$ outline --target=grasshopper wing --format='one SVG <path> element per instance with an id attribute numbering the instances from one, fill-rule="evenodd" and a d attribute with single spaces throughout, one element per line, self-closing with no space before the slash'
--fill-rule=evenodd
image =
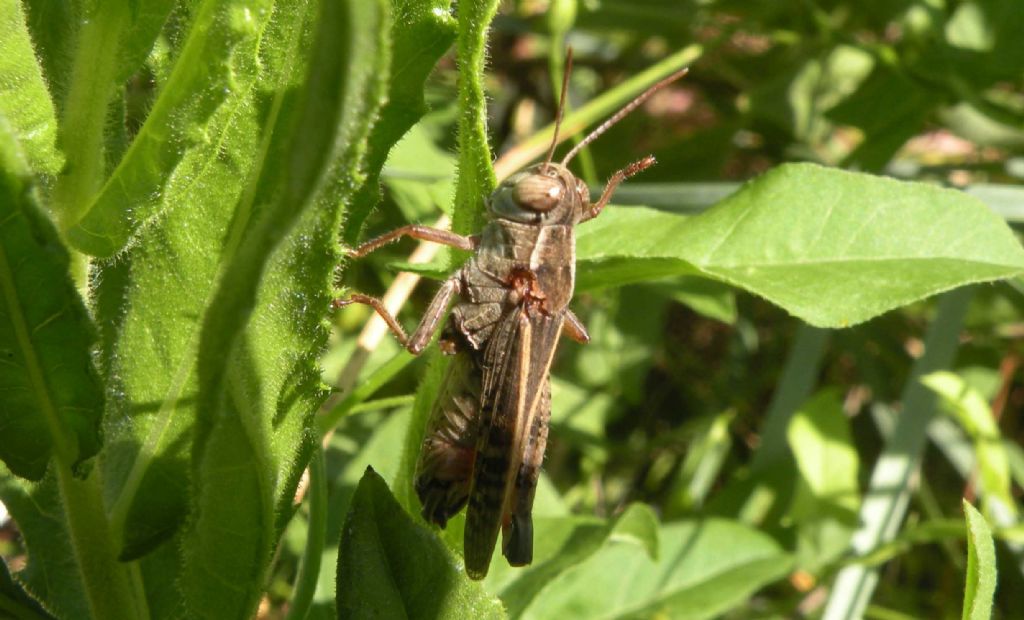
<path id="1" fill-rule="evenodd" d="M 485 348 L 482 363 L 481 417 L 469 497 L 464 546 L 467 574 L 478 580 L 487 574 L 499 530 L 505 530 L 505 554 L 511 563 L 517 565 L 528 563 L 532 557 L 532 525 L 530 517 L 534 486 L 546 439 L 550 404 L 548 385 L 548 373 L 563 323 L 563 315 L 550 316 L 530 313 L 525 306 L 517 306 L 502 318 Z"/>
<path id="2" fill-rule="evenodd" d="M 423 518 L 444 528 L 448 520 L 462 509 L 468 498 L 478 431 L 481 382 L 481 371 L 477 352 L 463 349 L 456 354 L 450 364 L 430 416 L 416 466 L 414 486 L 422 505 Z"/>

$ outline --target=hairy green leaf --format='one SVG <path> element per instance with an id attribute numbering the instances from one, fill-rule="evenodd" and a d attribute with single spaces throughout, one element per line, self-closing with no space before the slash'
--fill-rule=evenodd
<path id="1" fill-rule="evenodd" d="M 57 151 L 55 143 L 57 128 L 55 113 L 40 67 L 37 63 L 20 2 L 0 2 L 0 114 L 7 118 L 24 150 L 33 171 L 50 175 L 57 173 L 63 162 L 63 156 Z"/>
<path id="2" fill-rule="evenodd" d="M 313 446 L 312 416 L 321 398 L 315 357 L 327 338 L 320 318 L 329 306 L 330 279 L 337 257 L 335 240 L 341 208 L 357 186 L 367 136 L 382 99 L 387 77 L 389 19 L 384 2 L 349 1 L 320 3 L 306 79 L 291 102 L 282 106 L 254 184 L 259 201 L 252 222 L 227 265 L 205 316 L 199 346 L 199 415 L 193 450 L 193 519 L 183 546 L 187 568 L 183 586 L 192 614 L 216 617 L 244 617 L 252 614 L 258 601 L 276 537 L 288 514 L 275 511 L 280 499 L 292 490 Z M 225 593 L 223 582 L 244 584 Z"/>
<path id="3" fill-rule="evenodd" d="M 367 178 L 353 200 L 346 217 L 344 239 L 345 243 L 355 243 L 366 218 L 379 199 L 380 192 L 378 176 L 391 148 L 428 111 L 423 96 L 423 85 L 438 60 L 450 47 L 456 36 L 456 25 L 448 10 L 452 0 L 390 0 L 394 17 L 391 37 L 393 44 L 390 83 L 387 102 L 370 136 L 367 155 Z"/>
<path id="4" fill-rule="evenodd" d="M 55 476 L 51 473 L 38 482 L 31 484 L 18 479 L 0 465 L 0 499 L 10 512 L 30 553 L 25 567 L 15 574 L 15 578 L 36 600 L 43 601 L 50 612 L 61 618 L 88 618 L 90 612 L 82 578 L 74 557 L 74 552 Z"/>
<path id="5" fill-rule="evenodd" d="M 977 200 L 961 192 L 918 183 L 909 183 L 804 164 L 782 165 L 750 183 L 712 209 L 694 218 L 637 208 L 611 210 L 581 228 L 578 242 L 579 286 L 584 289 L 670 275 L 700 273 L 758 294 L 815 326 L 844 327 L 862 322 L 886 311 L 964 284 L 1010 277 L 1024 270 L 1024 251 L 1003 221 Z"/>
<path id="6" fill-rule="evenodd" d="M 337 609 L 339 618 L 464 618 L 481 619 L 506 617 L 501 604 L 486 594 L 480 585 L 469 580 L 453 555 L 427 527 L 411 518 L 392 496 L 384 480 L 372 470 L 368 468 L 356 491 L 344 528 L 339 550 L 337 569 Z"/>
<path id="7" fill-rule="evenodd" d="M 273 0 L 207 0 L 197 11 L 186 42 L 168 79 L 138 134 L 113 173 L 68 231 L 68 239 L 81 251 L 97 256 L 110 256 L 122 249 L 136 229 L 177 205 L 174 182 L 180 176 L 198 174 L 188 156 L 200 152 L 199 157 L 224 148 L 224 117 L 244 113 L 239 104 L 259 73 L 257 48 L 273 9 Z"/>
<path id="8" fill-rule="evenodd" d="M 0 427 L 4 439 L 0 444 L 0 457 L 15 474 L 35 480 L 41 479 L 53 455 L 62 468 L 80 462 L 96 453 L 100 447 L 99 428 L 103 404 L 102 389 L 89 357 L 95 331 L 68 274 L 69 258 L 53 226 L 39 207 L 27 164 L 4 117 L 0 116 L 0 366 Z"/>
<path id="9" fill-rule="evenodd" d="M 40 620 L 53 618 L 39 605 L 39 603 L 26 593 L 18 582 L 14 580 L 9 571 L 6 562 L 0 559 L 0 613 L 5 613 L 14 618 L 25 620 Z"/>
<path id="10" fill-rule="evenodd" d="M 989 526 L 984 517 L 966 500 L 962 500 L 968 532 L 968 560 L 962 619 L 967 620 L 989 620 L 992 616 L 992 603 L 997 583 L 997 574 L 995 550 Z"/>
<path id="11" fill-rule="evenodd" d="M 104 479 L 113 528 L 123 559 L 136 558 L 174 533 L 185 517 L 189 484 L 189 455 L 196 416 L 198 380 L 196 370 L 201 322 L 220 278 L 252 222 L 254 205 L 246 193 L 253 166 L 263 150 L 261 138 L 271 134 L 275 116 L 261 105 L 264 90 L 282 92 L 301 83 L 304 67 L 301 57 L 307 44 L 300 34 L 307 28 L 316 9 L 296 4 L 296 10 L 279 12 L 273 20 L 261 22 L 263 64 L 250 64 L 244 79 L 251 87 L 230 92 L 207 121 L 205 129 L 211 141 L 194 144 L 183 155 L 166 181 L 163 216 L 137 233 L 135 243 L 115 260 L 100 262 L 94 279 L 98 282 L 96 312 L 104 334 L 103 363 L 114 382 L 105 432 L 109 443 L 103 463 Z"/>

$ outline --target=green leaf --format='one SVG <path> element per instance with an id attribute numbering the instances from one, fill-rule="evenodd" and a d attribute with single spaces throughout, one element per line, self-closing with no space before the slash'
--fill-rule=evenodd
<path id="1" fill-rule="evenodd" d="M 249 178 L 265 150 L 260 136 L 272 136 L 276 115 L 261 112 L 264 93 L 297 88 L 304 76 L 303 55 L 310 43 L 300 35 L 309 29 L 316 8 L 301 4 L 301 10 L 279 12 L 269 23 L 264 22 L 260 38 L 264 63 L 235 78 L 251 86 L 230 92 L 206 122 L 205 129 L 212 140 L 189 147 L 166 181 L 163 216 L 137 232 L 133 245 L 112 261 L 98 262 L 96 313 L 105 337 L 102 358 L 107 374 L 117 380 L 105 430 L 109 442 L 102 465 L 111 521 L 123 560 L 138 557 L 173 534 L 184 519 L 188 504 L 189 455 L 196 416 L 198 380 L 196 369 L 202 320 L 221 276 L 255 218 Z M 265 386 L 264 398 L 277 397 L 279 386 Z M 292 321 L 287 305 L 281 307 L 281 321 Z M 305 317 L 318 322 L 319 313 L 305 313 Z M 293 434 L 284 434 L 281 441 L 294 439 Z"/>
<path id="2" fill-rule="evenodd" d="M 1024 266 L 1024 251 L 1002 220 L 974 198 L 957 191 L 830 169 L 808 164 L 786 164 L 743 186 L 739 191 L 709 211 L 692 218 L 640 208 L 610 210 L 580 229 L 577 252 L 580 288 L 593 288 L 670 275 L 699 273 L 740 287 L 763 297 L 815 326 L 845 327 L 922 298 L 969 283 L 1001 279 L 1020 273 Z"/>
<path id="3" fill-rule="evenodd" d="M 968 560 L 962 619 L 967 620 L 988 620 L 992 615 L 992 602 L 997 582 L 997 575 L 995 551 L 990 529 L 984 518 L 966 499 L 963 503 L 968 532 Z"/>
<path id="4" fill-rule="evenodd" d="M 646 504 L 640 503 L 632 503 L 615 521 L 608 539 L 610 543 L 625 542 L 630 542 L 639 546 L 645 550 L 653 561 L 658 559 L 659 545 L 658 537 L 659 525 L 657 516 L 652 508 Z"/>
<path id="5" fill-rule="evenodd" d="M 329 306 L 331 275 L 337 259 L 335 239 L 342 205 L 348 202 L 358 183 L 366 139 L 382 99 L 387 78 L 389 18 L 383 1 L 350 0 L 320 4 L 305 82 L 286 105 L 279 98 L 274 107 L 281 112 L 255 179 L 255 192 L 242 198 L 262 197 L 248 229 L 226 266 L 203 321 L 198 358 L 199 416 L 193 449 L 193 521 L 183 544 L 186 561 L 184 589 L 192 614 L 216 617 L 246 617 L 255 612 L 276 538 L 289 513 L 275 508 L 296 483 L 313 446 L 312 417 L 322 397 L 315 360 L 327 337 L 320 317 Z M 224 590 L 222 583 L 242 584 L 238 589 Z"/>
<path id="6" fill-rule="evenodd" d="M 49 175 L 57 174 L 64 160 L 55 143 L 57 128 L 54 107 L 35 56 L 25 21 L 26 17 L 18 1 L 0 2 L 0 115 L 5 116 L 15 132 L 16 139 L 21 143 L 33 171 Z"/>
<path id="7" fill-rule="evenodd" d="M 339 550 L 337 569 L 337 609 L 339 618 L 505 618 L 502 604 L 485 593 L 480 585 L 469 580 L 453 555 L 429 529 L 409 516 L 392 496 L 383 479 L 369 467 L 356 491 L 344 528 Z"/>
<path id="8" fill-rule="evenodd" d="M 459 72 L 458 172 L 452 229 L 459 234 L 473 233 L 481 229 L 484 222 L 483 199 L 493 191 L 497 182 L 493 167 L 487 129 L 487 109 L 482 81 L 484 73 L 487 29 L 498 8 L 499 0 L 463 0 L 458 5 L 459 30 L 457 56 Z"/>
<path id="9" fill-rule="evenodd" d="M 789 444 L 804 482 L 817 500 L 848 512 L 851 518 L 860 505 L 858 482 L 859 458 L 852 439 L 849 421 L 843 411 L 838 392 L 833 389 L 825 389 L 815 395 L 798 410 L 789 422 L 787 435 Z"/>
<path id="10" fill-rule="evenodd" d="M 792 563 L 790 558 L 771 538 L 732 521 L 712 519 L 704 521 L 684 521 L 662 527 L 659 532 L 659 560 L 653 562 L 644 551 L 632 545 L 608 545 L 582 564 L 559 575 L 531 603 L 521 618 L 636 618 L 669 617 L 675 619 L 695 619 L 716 617 L 740 604 L 755 591 L 787 574 Z"/>
<path id="11" fill-rule="evenodd" d="M 346 243 L 355 243 L 366 218 L 380 198 L 379 173 L 392 147 L 428 111 L 423 96 L 424 83 L 440 57 L 448 50 L 456 36 L 456 24 L 449 11 L 450 0 L 391 0 L 394 17 L 391 38 L 393 42 L 390 84 L 387 103 L 382 109 L 369 140 L 367 156 L 367 179 L 354 198 L 347 215 L 344 238 Z"/>
<path id="12" fill-rule="evenodd" d="M 52 455 L 64 468 L 90 457 L 100 449 L 99 428 L 103 403 L 102 389 L 90 359 L 95 330 L 68 274 L 69 258 L 53 226 L 39 207 L 26 162 L 4 117 L 0 116 L 0 365 L 0 424 L 4 438 L 0 445 L 0 457 L 15 474 L 38 481 L 43 476 Z"/>
<path id="13" fill-rule="evenodd" d="M 230 126 L 230 117 L 247 113 L 241 104 L 259 72 L 257 49 L 273 9 L 273 0 L 206 0 L 196 12 L 187 40 L 168 80 L 127 152 L 97 195 L 87 204 L 67 233 L 68 238 L 79 250 L 97 256 L 108 257 L 121 250 L 139 227 L 178 205 L 177 197 L 172 191 L 194 179 L 196 160 L 220 153 L 224 145 L 226 125 Z M 240 159 L 235 175 L 244 176 L 247 160 Z"/>
<path id="14" fill-rule="evenodd" d="M 998 425 L 985 397 L 953 372 L 943 371 L 930 374 L 921 379 L 922 383 L 940 396 L 946 411 L 953 415 L 971 438 L 974 445 L 982 490 L 985 512 L 995 519 L 997 523 L 1008 520 L 1012 522 L 1017 512 L 1015 502 L 1011 492 L 1011 478 L 1009 460 Z"/>

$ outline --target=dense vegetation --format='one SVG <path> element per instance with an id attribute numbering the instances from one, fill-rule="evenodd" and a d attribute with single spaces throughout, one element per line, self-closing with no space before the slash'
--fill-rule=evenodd
<path id="1" fill-rule="evenodd" d="M 0 528 L 0 616 L 22 618 L 634 617 L 1013 618 L 1021 614 L 1024 565 L 1021 339 L 1024 256 L 1017 233 L 1024 193 L 1024 16 L 1015 0 L 814 0 L 756 3 L 725 0 L 174 0 L 108 1 L 0 0 L 0 499 L 14 519 Z M 465 235 L 481 228 L 483 198 L 505 176 L 541 157 L 550 139 L 567 44 L 576 50 L 563 136 L 574 140 L 663 76 L 689 65 L 689 76 L 661 92 L 582 153 L 573 167 L 597 192 L 612 172 L 651 152 L 660 163 L 622 187 L 611 208 L 579 229 L 576 311 L 590 330 L 590 345 L 563 344 L 554 364 L 551 438 L 535 505 L 536 556 L 530 568 L 509 568 L 498 553 L 486 580 L 472 583 L 461 569 L 462 517 L 440 532 L 422 521 L 410 480 L 424 425 L 447 361 L 433 348 L 418 359 L 400 349 L 366 307 L 329 313 L 331 299 L 351 290 L 384 295 L 407 327 L 414 324 L 435 292 L 430 280 L 450 272 L 466 256 L 404 241 L 353 263 L 342 248 L 409 222 L 440 222 Z"/>

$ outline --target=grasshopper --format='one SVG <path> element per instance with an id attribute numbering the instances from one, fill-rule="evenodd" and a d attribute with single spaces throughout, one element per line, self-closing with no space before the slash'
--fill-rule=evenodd
<path id="1" fill-rule="evenodd" d="M 357 293 L 334 302 L 335 307 L 356 303 L 369 305 L 381 316 L 403 346 L 413 354 L 420 354 L 432 339 L 452 301 L 457 298 L 439 342 L 442 351 L 453 357 L 429 419 L 413 482 L 426 520 L 442 527 L 468 503 L 464 542 L 465 570 L 472 579 L 485 577 L 500 530 L 503 538 L 502 551 L 511 566 L 529 565 L 533 557 L 532 503 L 547 440 L 550 411 L 549 371 L 558 341 L 563 334 L 582 344 L 590 340 L 584 325 L 567 306 L 573 297 L 575 270 L 575 226 L 600 215 L 619 183 L 656 163 L 650 155 L 613 174 L 596 203 L 591 203 L 588 187 L 566 167 L 579 151 L 663 87 L 686 73 L 684 68 L 650 87 L 580 141 L 559 163 L 553 163 L 572 62 L 569 50 L 553 137 L 545 160 L 507 178 L 485 201 L 489 222 L 479 235 L 467 236 L 418 225 L 407 225 L 357 246 L 349 255 L 357 259 L 404 236 L 474 252 L 463 266 L 443 282 L 413 334 L 409 337 L 379 299 Z"/>

